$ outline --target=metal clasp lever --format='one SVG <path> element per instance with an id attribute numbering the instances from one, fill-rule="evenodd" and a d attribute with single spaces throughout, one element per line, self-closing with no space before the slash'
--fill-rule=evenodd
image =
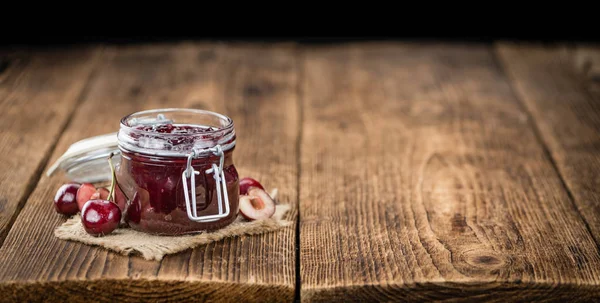
<path id="1" fill-rule="evenodd" d="M 205 151 L 213 153 L 215 155 L 220 157 L 219 166 L 213 163 L 211 168 L 205 171 L 206 175 L 212 173 L 216 183 L 219 213 L 215 215 L 198 216 L 197 213 L 195 183 L 195 176 L 200 174 L 200 172 L 195 170 L 191 165 L 192 161 L 198 154 L 198 153 L 194 151 L 188 156 L 186 169 L 182 174 L 186 207 L 187 212 L 189 219 L 198 222 L 212 222 L 228 216 L 230 212 L 226 182 L 223 170 L 224 158 L 224 154 L 220 145 L 218 145 L 213 148 L 206 149 Z M 191 178 L 191 195 L 192 199 L 189 198 L 189 191 L 187 185 L 187 179 Z M 223 194 L 223 200 L 221 197 Z"/>

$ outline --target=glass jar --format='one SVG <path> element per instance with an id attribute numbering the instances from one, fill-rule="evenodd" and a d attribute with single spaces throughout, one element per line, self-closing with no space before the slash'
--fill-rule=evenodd
<path id="1" fill-rule="evenodd" d="M 123 117 L 117 137 L 121 157 L 116 169 L 117 181 L 129 201 L 124 211 L 124 220 L 133 229 L 147 233 L 165 235 L 178 235 L 219 229 L 233 222 L 238 217 L 239 177 L 233 162 L 233 154 L 236 136 L 232 119 L 223 115 L 209 111 L 188 109 L 160 109 L 139 112 Z"/>

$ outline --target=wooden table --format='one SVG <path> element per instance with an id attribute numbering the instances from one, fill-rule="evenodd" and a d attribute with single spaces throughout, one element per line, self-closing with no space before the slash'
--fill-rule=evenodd
<path id="1" fill-rule="evenodd" d="M 600 48 L 575 45 L 390 43 L 327 45 L 207 43 L 182 42 L 150 45 L 99 45 L 49 50 L 4 49 L 0 54 L 0 266 L 0 301 L 231 301 L 431 301 L 600 301 Z M 254 177 L 279 190 L 279 197 L 293 204 L 294 225 L 277 233 L 229 239 L 167 257 L 160 262 L 146 261 L 136 256 L 126 257 L 98 248 L 56 239 L 52 230 L 64 220 L 54 212 L 51 201 L 56 190 L 66 179 L 60 175 L 45 177 L 46 168 L 76 140 L 117 130 L 119 117 L 135 111 L 167 107 L 204 108 L 229 115 L 235 120 L 238 139 L 235 162 L 241 175 Z"/>

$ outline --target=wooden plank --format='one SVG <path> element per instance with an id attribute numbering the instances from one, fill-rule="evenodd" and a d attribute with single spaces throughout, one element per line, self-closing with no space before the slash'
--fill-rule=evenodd
<path id="1" fill-rule="evenodd" d="M 0 55 L 0 154 L 2 159 L 0 163 L 0 247 L 16 217 L 36 183 L 55 143 L 75 109 L 94 65 L 99 49 L 85 48 L 66 54 L 58 50 L 54 50 L 34 53 L 28 52 L 12 52 L 4 51 Z"/>
<path id="2" fill-rule="evenodd" d="M 580 44 L 575 47 L 572 54 L 573 58 L 568 58 L 575 62 L 571 65 L 575 67 L 575 71 L 579 77 L 583 76 L 587 83 L 591 85 L 594 89 L 594 91 L 600 91 L 596 89 L 600 84 L 600 44 L 596 45 L 591 44 Z"/>
<path id="3" fill-rule="evenodd" d="M 376 44 L 368 46 L 353 45 L 336 48 L 322 48 L 306 51 L 303 67 L 303 117 L 300 192 L 300 233 L 301 299 L 306 302 L 343 301 L 424 301 L 438 300 L 467 301 L 587 301 L 600 298 L 600 256 L 597 246 L 562 185 L 560 178 L 531 127 L 527 114 L 518 102 L 505 76 L 496 64 L 491 48 L 479 45 L 402 45 Z"/>
<path id="4" fill-rule="evenodd" d="M 594 77 L 590 76 L 600 62 L 590 62 L 588 68 L 576 69 L 578 58 L 572 56 L 584 54 L 572 49 L 560 48 L 548 48 L 532 45 L 501 44 L 498 48 L 499 58 L 509 75 L 519 97 L 531 113 L 542 138 L 547 145 L 550 153 L 568 188 L 580 213 L 584 217 L 590 231 L 595 238 L 596 244 L 600 247 L 600 177 L 600 93 L 594 91 Z M 587 58 L 600 58 L 600 47 L 593 54 L 592 49 L 586 49 Z"/>
<path id="5" fill-rule="evenodd" d="M 281 199 L 297 205 L 297 162 L 298 110 L 295 50 L 291 47 L 204 45 L 183 43 L 178 45 L 135 46 L 110 48 L 102 61 L 102 67 L 90 91 L 58 145 L 53 160 L 75 140 L 116 130 L 121 116 L 134 111 L 171 106 L 208 109 L 230 115 L 236 123 L 237 145 L 234 160 L 241 176 L 254 176 L 270 188 L 278 187 Z M 92 297 L 97 302 L 154 300 L 159 301 L 217 300 L 230 301 L 248 300 L 291 301 L 294 295 L 295 275 L 295 225 L 279 232 L 259 236 L 234 238 L 166 257 L 160 262 L 146 261 L 136 256 L 126 257 L 93 247 L 57 240 L 53 235 L 53 229 L 64 221 L 50 207 L 50 198 L 64 179 L 44 176 L 28 201 L 0 253 L 0 290 L 5 300 L 26 301 L 87 301 Z M 288 216 L 292 219 L 298 215 L 295 208 Z"/>

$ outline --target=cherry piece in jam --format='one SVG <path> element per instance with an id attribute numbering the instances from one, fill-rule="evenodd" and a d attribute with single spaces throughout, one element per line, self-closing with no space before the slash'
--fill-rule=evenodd
<path id="1" fill-rule="evenodd" d="M 149 198 L 148 192 L 142 188 L 138 188 L 134 195 L 132 200 L 128 207 L 127 214 L 127 219 L 131 222 L 135 224 L 139 224 L 141 220 L 142 205 L 147 205 Z"/>
<path id="2" fill-rule="evenodd" d="M 182 134 L 187 135 L 204 133 L 216 130 L 216 128 L 212 127 L 202 127 L 187 125 L 175 125 L 168 123 L 170 124 L 164 124 L 146 125 L 138 126 L 137 129 L 142 130 L 148 132 L 161 133 L 178 134 Z"/>
<path id="3" fill-rule="evenodd" d="M 194 142 L 198 138 L 194 138 L 193 134 L 194 135 L 206 133 L 217 130 L 217 128 L 211 127 L 203 127 L 187 125 L 175 125 L 168 123 L 170 124 L 141 125 L 135 128 L 141 130 L 147 132 L 159 134 L 181 134 L 181 137 L 169 137 L 166 141 L 170 144 L 174 146 L 182 144 L 189 144 Z M 206 139 L 211 139 L 210 135 L 200 137 Z"/>

